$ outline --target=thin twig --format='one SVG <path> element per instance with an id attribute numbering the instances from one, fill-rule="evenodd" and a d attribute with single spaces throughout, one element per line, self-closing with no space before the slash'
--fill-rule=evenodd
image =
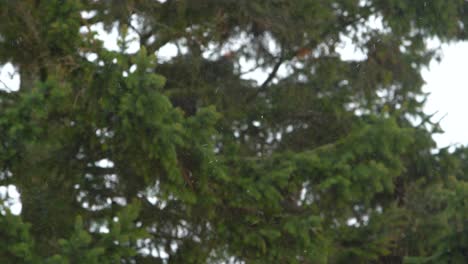
<path id="1" fill-rule="evenodd" d="M 268 76 L 258 89 L 256 90 L 254 94 L 247 98 L 247 102 L 249 102 L 258 96 L 261 92 L 265 91 L 270 82 L 275 78 L 280 67 L 284 62 L 286 60 L 282 54 L 274 66 L 272 70 Z"/>
<path id="2" fill-rule="evenodd" d="M 8 86 L 5 82 L 0 79 L 0 81 L 3 85 L 5 90 L 9 92 L 12 92 L 12 89 L 8 87 Z"/>

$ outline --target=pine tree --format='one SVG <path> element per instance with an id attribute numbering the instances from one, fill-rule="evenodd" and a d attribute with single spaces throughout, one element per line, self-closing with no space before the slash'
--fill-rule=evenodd
<path id="1" fill-rule="evenodd" d="M 14 184 L 21 193 L 21 215 L 12 215 L 5 206 L 0 217 L 0 259 L 2 263 L 221 263 L 225 262 L 268 263 L 464 263 L 467 256 L 466 198 L 468 191 L 465 173 L 468 162 L 465 148 L 436 150 L 432 135 L 442 131 L 423 110 L 425 95 L 421 88 L 424 83 L 420 72 L 438 53 L 425 47 L 429 38 L 452 41 L 465 39 L 467 1 L 337 0 L 333 1 L 309 0 L 243 0 L 91 1 L 28 0 L 24 1 L 0 1 L 0 63 L 13 63 L 22 78 L 19 91 L 0 91 L 0 184 Z M 337 51 L 343 36 L 348 36 L 365 56 L 359 60 L 344 60 Z M 119 31 L 119 50 L 106 50 L 93 25 Z M 244 61 L 266 74 L 262 80 L 248 79 Z M 166 45 L 176 46 L 179 54 L 165 61 L 160 50 Z M 131 33 L 138 35 L 139 51 L 130 53 Z M 368 21 L 382 21 L 381 28 Z"/>

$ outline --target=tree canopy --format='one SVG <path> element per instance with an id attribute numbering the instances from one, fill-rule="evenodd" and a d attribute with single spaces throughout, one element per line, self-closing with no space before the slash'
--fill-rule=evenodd
<path id="1" fill-rule="evenodd" d="M 468 256 L 468 149 L 437 149 L 432 135 L 443 131 L 423 109 L 425 98 L 420 70 L 439 54 L 425 45 L 433 37 L 445 42 L 465 40 L 468 4 L 465 0 L 363 0 L 137 0 L 116 1 L 96 0 L 36 0 L 14 1 L 0 1 L 0 64 L 12 63 L 21 77 L 19 91 L 0 90 L 0 185 L 15 185 L 21 195 L 22 214 L 13 215 L 4 201 L 0 217 L 0 263 L 383 263 L 465 263 Z M 346 37 L 364 54 L 363 59 L 344 59 L 338 51 Z M 106 49 L 95 28 L 118 32 L 118 50 Z M 163 47 L 173 47 L 178 54 L 164 59 Z M 129 46 L 137 41 L 138 51 L 130 51 Z"/>

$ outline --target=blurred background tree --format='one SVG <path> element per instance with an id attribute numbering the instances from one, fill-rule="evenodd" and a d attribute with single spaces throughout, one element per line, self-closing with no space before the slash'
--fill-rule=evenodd
<path id="1" fill-rule="evenodd" d="M 0 2 L 0 64 L 11 63 L 17 68 L 21 79 L 19 91 L 0 91 L 0 173 L 2 184 L 16 186 L 21 194 L 22 212 L 16 216 L 3 206 L 0 224 L 2 263 L 403 263 L 465 263 L 468 252 L 466 150 L 437 149 L 431 135 L 441 130 L 422 109 L 426 97 L 421 88 L 424 83 L 420 72 L 438 53 L 425 47 L 427 40 L 435 37 L 445 41 L 465 40 L 468 2 L 461 0 L 446 1 L 358 0 L 237 0 L 97 1 L 28 0 Z M 95 29 L 96 24 L 119 32 L 119 51 L 106 50 Z M 365 56 L 362 60 L 344 60 L 337 50 L 346 35 Z M 167 60 L 155 57 L 166 46 L 177 47 L 177 55 Z M 129 52 L 131 32 L 139 43 L 138 52 Z M 254 80 L 247 78 L 251 72 L 263 72 Z"/>

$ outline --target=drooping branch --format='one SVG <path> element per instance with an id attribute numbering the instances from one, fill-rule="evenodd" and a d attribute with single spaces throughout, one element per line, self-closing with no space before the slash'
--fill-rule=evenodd
<path id="1" fill-rule="evenodd" d="M 282 57 L 280 57 L 276 64 L 274 66 L 272 70 L 267 78 L 262 84 L 259 89 L 260 90 L 262 90 L 266 88 L 269 83 L 273 80 L 277 73 L 280 67 L 284 61 L 284 58 Z"/>

